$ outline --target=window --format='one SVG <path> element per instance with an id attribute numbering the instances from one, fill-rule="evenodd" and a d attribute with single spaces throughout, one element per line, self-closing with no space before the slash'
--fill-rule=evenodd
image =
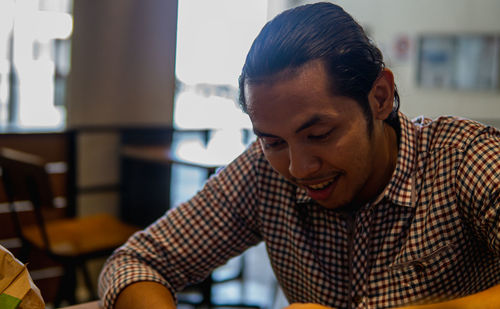
<path id="1" fill-rule="evenodd" d="M 240 154 L 252 139 L 251 126 L 248 116 L 241 111 L 238 105 L 238 78 L 250 46 L 267 19 L 267 0 L 216 0 L 212 1 L 198 0 L 179 0 L 177 35 L 176 68 L 177 91 L 174 106 L 174 127 L 181 132 L 174 135 L 174 147 L 178 156 L 186 160 L 216 163 L 222 165 L 226 164 Z M 174 166 L 172 172 L 172 205 L 176 205 L 192 195 L 202 186 L 206 176 L 204 171 L 195 171 L 190 167 Z M 207 140 L 203 134 L 196 134 L 193 130 L 205 130 L 209 132 Z M 185 184 L 195 184 L 189 188 Z M 183 181 L 179 181 L 182 176 Z"/>
<path id="2" fill-rule="evenodd" d="M 70 56 L 70 39 L 72 31 L 72 0 L 1 0 L 0 5 L 0 127 L 5 128 L 49 128 L 64 127 L 65 111 L 64 103 L 66 78 L 69 72 Z"/>

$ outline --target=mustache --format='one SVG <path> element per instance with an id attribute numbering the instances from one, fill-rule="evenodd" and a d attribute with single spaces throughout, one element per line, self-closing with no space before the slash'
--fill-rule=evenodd
<path id="1" fill-rule="evenodd" d="M 313 177 L 302 178 L 298 178 L 292 177 L 291 179 L 293 182 L 301 184 L 302 183 L 309 183 L 313 182 L 324 181 L 341 176 L 345 172 L 341 171 L 334 171 L 323 174 L 312 176 Z"/>

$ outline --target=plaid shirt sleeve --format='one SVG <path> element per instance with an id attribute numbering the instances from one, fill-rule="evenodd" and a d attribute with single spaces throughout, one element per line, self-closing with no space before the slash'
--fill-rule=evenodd
<path id="1" fill-rule="evenodd" d="M 99 293 L 104 303 L 105 308 L 112 308 L 118 295 L 127 286 L 138 281 L 151 281 L 162 283 L 174 294 L 188 284 L 195 283 L 207 277 L 214 268 L 225 263 L 228 259 L 241 253 L 247 248 L 260 242 L 261 237 L 258 231 L 257 217 L 253 212 L 257 187 L 253 156 L 258 146 L 254 144 L 243 154 L 218 174 L 210 179 L 199 193 L 189 201 L 173 209 L 146 229 L 135 234 L 108 259 L 101 273 L 99 285 Z"/>
<path id="2" fill-rule="evenodd" d="M 488 127 L 479 135 L 474 140 L 470 145 L 464 155 L 464 159 L 457 172 L 458 196 L 459 201 L 461 201 L 462 211 L 476 234 L 482 239 L 486 239 L 489 248 L 500 257 L 500 135 L 498 131 Z"/>

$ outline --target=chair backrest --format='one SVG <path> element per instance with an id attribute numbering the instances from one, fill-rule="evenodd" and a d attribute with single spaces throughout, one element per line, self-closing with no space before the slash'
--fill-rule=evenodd
<path id="1" fill-rule="evenodd" d="M 2 170 L 2 178 L 11 210 L 14 214 L 20 235 L 22 237 L 21 221 L 14 204 L 18 201 L 30 201 L 33 206 L 37 223 L 39 225 L 46 247 L 50 248 L 45 229 L 45 224 L 43 219 L 42 208 L 50 208 L 54 207 L 53 200 L 54 202 L 50 179 L 45 167 L 45 162 L 41 157 L 16 150 L 8 148 L 0 148 L 0 166 Z"/>

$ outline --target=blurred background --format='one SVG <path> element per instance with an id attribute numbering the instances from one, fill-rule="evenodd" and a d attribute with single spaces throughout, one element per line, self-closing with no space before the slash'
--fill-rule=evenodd
<path id="1" fill-rule="evenodd" d="M 142 228 L 167 211 L 192 196 L 214 170 L 230 162 L 254 140 L 249 119 L 238 107 L 237 81 L 247 50 L 266 21 L 287 8 L 318 1 L 276 0 L 0 0 L 0 147 L 8 147 L 39 155 L 52 164 L 51 177 L 55 195 L 68 216 L 79 217 L 104 212 Z M 499 90 L 500 48 L 500 0 L 347 0 L 336 1 L 360 23 L 383 52 L 387 66 L 393 70 L 401 98 L 401 110 L 411 117 L 453 115 L 469 118 L 500 128 L 500 94 Z M 243 264 L 248 295 L 234 292 L 214 294 L 216 298 L 246 297 L 263 307 L 280 306 L 284 301 L 274 281 L 264 248 L 259 246 L 249 251 L 247 258 L 235 266 L 238 272 Z M 36 251 L 30 259 L 30 271 L 49 303 L 55 297 L 62 268 Z M 0 243 L 16 254 L 24 246 L 12 225 L 5 194 L 0 185 L 0 223 L 4 227 L 0 233 Z M 95 282 L 103 260 L 91 261 L 91 275 Z M 89 299 L 89 292 L 80 287 L 76 294 L 81 302 Z M 23 213 L 31 211 L 30 203 L 16 204 Z"/>

